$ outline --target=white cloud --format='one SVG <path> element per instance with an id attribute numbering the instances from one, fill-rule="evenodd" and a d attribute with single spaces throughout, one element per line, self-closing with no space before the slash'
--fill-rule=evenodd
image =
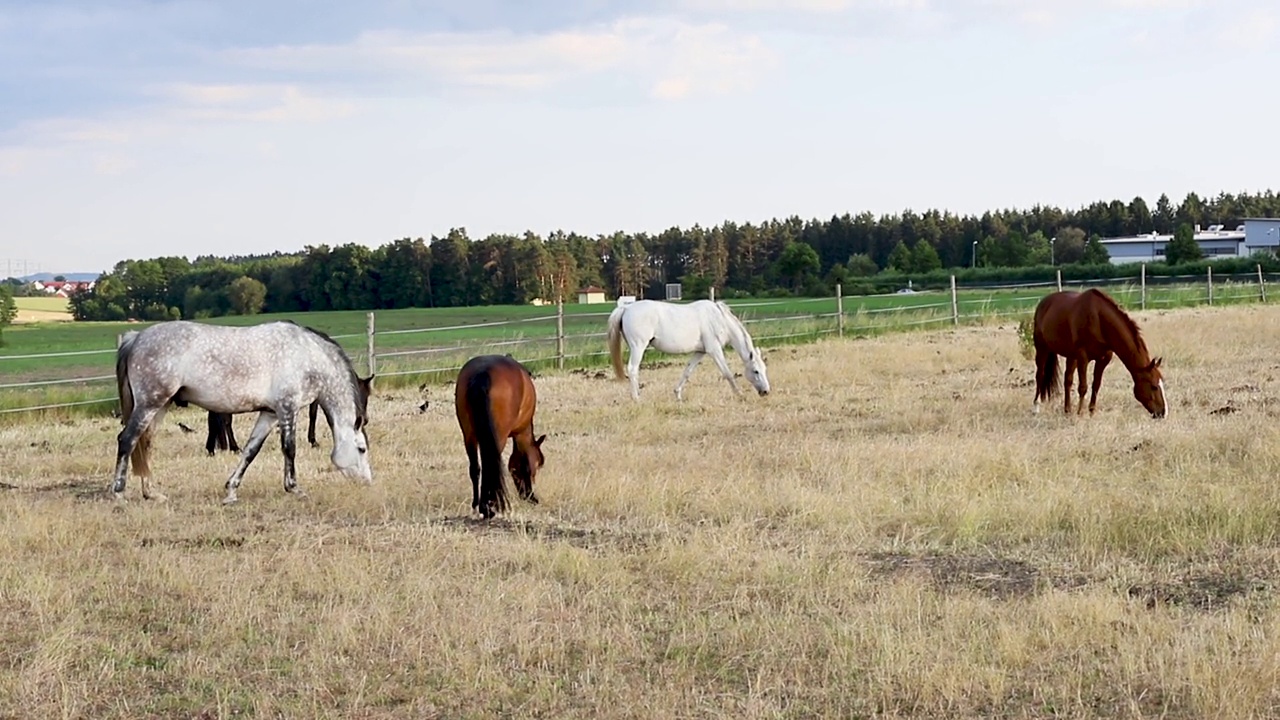
<path id="1" fill-rule="evenodd" d="M 529 91 L 549 89 L 577 80 L 608 76 L 636 81 L 651 89 L 652 96 L 666 98 L 701 93 L 723 93 L 751 89 L 759 75 L 774 67 L 775 56 L 758 37 L 715 23 L 693 23 L 670 18 L 630 18 L 603 25 L 577 28 L 543 34 L 520 34 L 509 32 L 461 33 L 412 33 L 400 31 L 367 31 L 348 44 L 282 46 L 231 51 L 226 55 L 231 63 L 256 69 L 361 78 L 376 85 L 411 80 L 465 88 Z"/>

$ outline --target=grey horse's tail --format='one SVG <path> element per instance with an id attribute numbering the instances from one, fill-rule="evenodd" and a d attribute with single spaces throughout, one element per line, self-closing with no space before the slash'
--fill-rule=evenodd
<path id="1" fill-rule="evenodd" d="M 136 330 L 124 334 L 117 352 L 116 371 L 118 395 L 120 406 L 121 424 L 127 425 L 134 411 L 135 403 L 132 389 L 128 375 L 128 365 L 133 349 L 133 344 L 138 334 Z M 140 476 L 150 476 L 149 457 L 152 430 L 149 426 L 138 439 L 131 456 L 135 472 Z"/>
<path id="2" fill-rule="evenodd" d="M 619 306 L 611 313 L 608 323 L 608 345 L 616 380 L 626 379 L 626 373 L 623 365 L 621 353 L 622 337 L 622 316 L 626 306 Z"/>

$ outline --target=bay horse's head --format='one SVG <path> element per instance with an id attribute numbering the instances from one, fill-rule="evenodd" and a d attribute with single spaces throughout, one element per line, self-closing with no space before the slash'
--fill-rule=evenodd
<path id="1" fill-rule="evenodd" d="M 1164 385 L 1160 368 L 1163 358 L 1157 357 L 1144 367 L 1135 369 L 1132 373 L 1134 384 L 1134 396 L 1154 418 L 1163 418 L 1168 413 L 1164 393 Z"/>
<path id="2" fill-rule="evenodd" d="M 537 504 L 538 500 L 533 491 L 533 487 L 537 472 L 545 464 L 545 457 L 541 449 L 542 444 L 546 437 L 545 434 L 536 438 L 530 445 L 526 452 L 521 452 L 518 445 L 513 451 L 508 461 L 508 470 L 521 497 L 533 504 Z"/>

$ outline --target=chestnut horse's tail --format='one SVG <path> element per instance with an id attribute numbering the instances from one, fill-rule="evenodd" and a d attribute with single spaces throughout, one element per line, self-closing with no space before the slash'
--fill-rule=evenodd
<path id="1" fill-rule="evenodd" d="M 483 515 L 486 507 L 492 512 L 503 513 L 509 508 L 500 445 L 491 410 L 489 397 L 492 381 L 489 371 L 484 370 L 467 379 L 465 397 L 472 428 L 479 446 L 481 470 L 480 489 L 481 510 Z"/>
<path id="2" fill-rule="evenodd" d="M 117 352 L 116 374 L 121 423 L 127 426 L 135 407 L 135 401 L 128 374 L 128 364 L 133 348 L 133 343 L 137 336 L 137 330 L 124 334 Z M 131 455 L 134 471 L 140 476 L 150 476 L 149 457 L 151 443 L 152 427 L 147 427 L 138 438 Z"/>
<path id="3" fill-rule="evenodd" d="M 1043 351 L 1044 361 L 1039 362 L 1040 351 L 1038 355 L 1036 378 L 1036 400 L 1046 401 L 1058 392 L 1060 388 L 1060 383 L 1058 369 L 1058 355 L 1050 351 Z"/>
<path id="4" fill-rule="evenodd" d="M 619 306 L 611 313 L 608 323 L 608 345 L 616 380 L 626 379 L 626 372 L 623 365 L 621 351 L 622 339 L 622 316 L 626 306 Z"/>

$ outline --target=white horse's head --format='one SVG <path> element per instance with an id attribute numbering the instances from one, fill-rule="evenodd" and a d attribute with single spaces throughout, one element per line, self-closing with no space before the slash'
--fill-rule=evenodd
<path id="1" fill-rule="evenodd" d="M 331 459 L 334 465 L 344 474 L 367 483 L 372 481 L 372 472 L 368 456 L 368 439 L 363 429 L 341 428 L 335 424 L 334 431 L 334 448 L 331 455 Z"/>
<path id="2" fill-rule="evenodd" d="M 769 394 L 770 388 L 765 361 L 758 348 L 751 347 L 747 355 L 745 365 L 747 379 L 761 396 Z"/>

